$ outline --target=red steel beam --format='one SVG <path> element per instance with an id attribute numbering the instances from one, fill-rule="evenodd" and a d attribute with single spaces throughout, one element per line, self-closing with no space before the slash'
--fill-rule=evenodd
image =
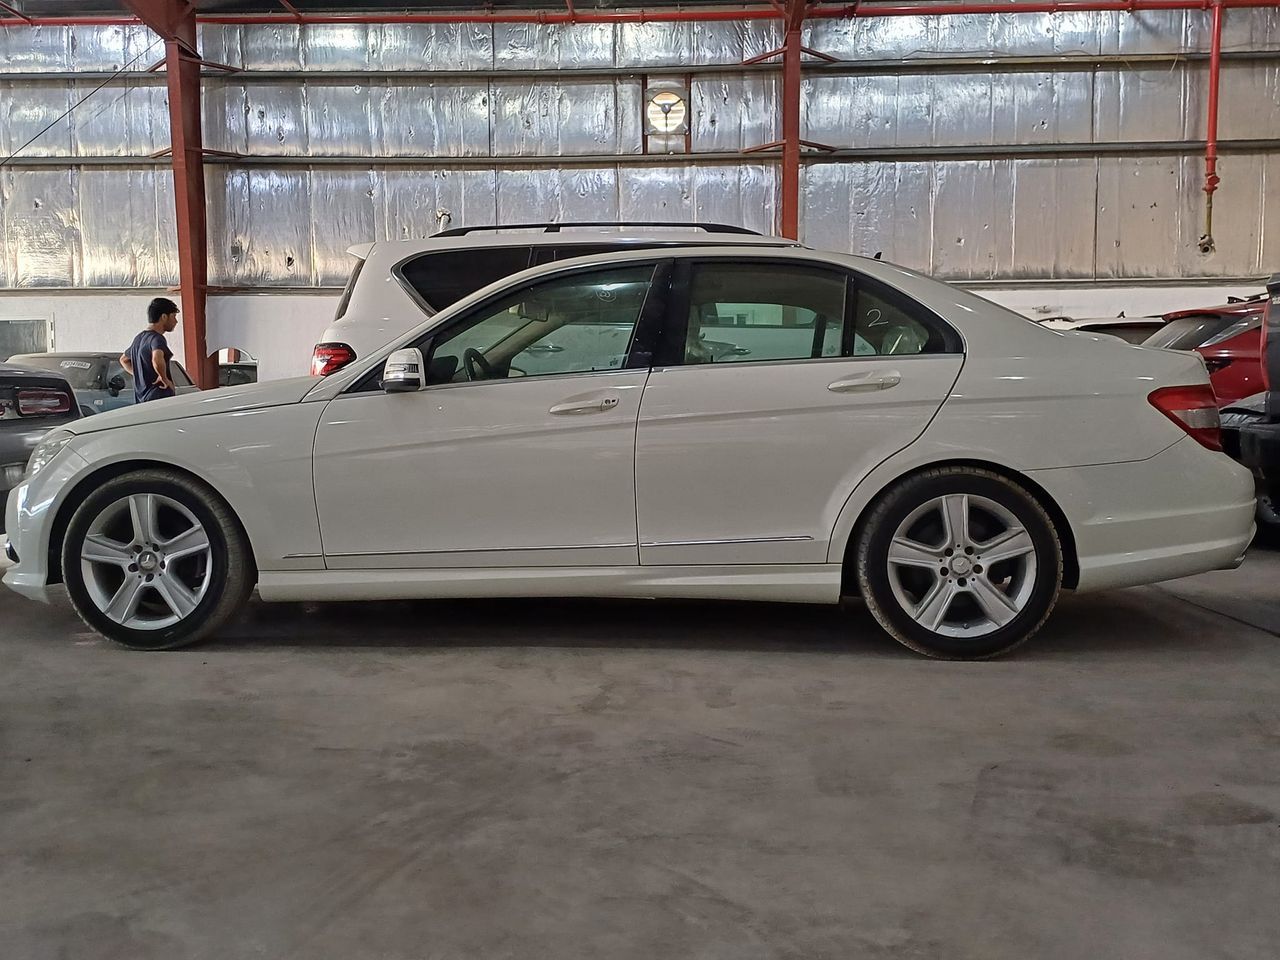
<path id="1" fill-rule="evenodd" d="M 202 15 L 196 17 L 197 23 L 238 24 L 334 24 L 338 25 L 422 23 L 427 24 L 537 24 L 558 25 L 576 23 L 608 24 L 617 23 L 732 22 L 778 19 L 782 16 L 772 6 L 768 9 L 692 11 L 688 10 L 605 13 L 564 12 L 495 14 L 310 14 L 303 13 L 298 16 L 286 14 Z M 0 18 L 0 24 L 52 26 L 136 25 L 140 18 L 103 15 L 34 17 L 30 25 L 24 20 Z"/>
<path id="2" fill-rule="evenodd" d="M 784 15 L 771 6 L 767 9 L 725 10 L 672 10 L 599 13 L 433 14 L 402 13 L 340 14 L 256 14 L 196 16 L 197 22 L 228 24 L 353 24 L 436 23 L 447 24 L 484 23 L 562 24 L 575 23 L 647 23 L 741 21 L 782 19 Z M 1007 2 L 959 2 L 881 3 L 868 0 L 844 6 L 823 6 L 809 12 L 809 18 L 861 18 L 989 14 L 1100 12 L 1131 12 L 1149 10 L 1210 10 L 1213 0 L 1011 0 Z M 139 22 L 138 17 L 89 16 L 31 17 L 31 25 L 132 25 Z M 1223 8 L 1280 8 L 1280 0 L 1219 0 Z M 22 18 L 0 18 L 0 25 L 30 25 Z"/>
<path id="3" fill-rule="evenodd" d="M 1012 0 L 1008 2 L 946 2 L 937 3 L 928 2 L 899 4 L 869 2 L 839 7 L 820 8 L 809 15 L 813 18 L 861 18 L 987 14 L 1106 12 L 1131 12 L 1161 10 L 1209 10 L 1214 0 Z M 1278 0 L 1219 0 L 1221 6 L 1228 8 L 1255 8 L 1280 7 Z"/>
<path id="4" fill-rule="evenodd" d="M 808 0 L 786 0 L 785 34 L 783 47 L 782 132 L 781 207 L 778 227 L 782 236 L 792 239 L 799 239 L 799 204 L 802 61 L 802 28 L 808 8 Z"/>
<path id="5" fill-rule="evenodd" d="M 34 21 L 31 17 L 25 14 L 15 7 L 5 2 L 0 2 L 0 11 L 3 11 L 19 19 L 28 25 L 32 25 Z"/>
<path id="6" fill-rule="evenodd" d="M 217 387 L 217 362 L 208 355 L 206 325 L 207 287 L 207 235 L 205 186 L 203 169 L 200 98 L 200 63 L 194 7 L 180 0 L 125 0 L 126 6 L 165 41 L 170 128 L 171 158 L 175 200 L 185 366 L 199 387 L 206 389 Z"/>

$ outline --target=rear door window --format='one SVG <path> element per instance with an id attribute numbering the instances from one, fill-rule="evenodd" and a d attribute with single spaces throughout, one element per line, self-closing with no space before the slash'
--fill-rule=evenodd
<path id="1" fill-rule="evenodd" d="M 531 248 L 527 246 L 510 246 L 448 251 L 421 255 L 402 264 L 397 271 L 432 315 L 490 284 L 530 267 Z"/>

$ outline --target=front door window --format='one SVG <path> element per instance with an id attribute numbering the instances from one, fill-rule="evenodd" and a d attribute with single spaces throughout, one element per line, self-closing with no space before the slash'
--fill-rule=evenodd
<path id="1" fill-rule="evenodd" d="M 431 351 L 428 380 L 434 384 L 613 371 L 625 368 L 654 272 L 653 264 L 576 273 L 527 287 L 492 304 L 444 332 Z"/>

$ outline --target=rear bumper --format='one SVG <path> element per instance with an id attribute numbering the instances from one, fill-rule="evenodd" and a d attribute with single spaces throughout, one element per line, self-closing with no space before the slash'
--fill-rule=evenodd
<path id="1" fill-rule="evenodd" d="M 1189 437 L 1146 461 L 1031 472 L 1030 476 L 1042 485 L 1067 515 L 1076 543 L 1080 572 L 1077 589 L 1083 591 L 1147 584 L 1239 565 L 1254 534 L 1255 484 L 1249 472 L 1224 455 L 1204 449 Z"/>

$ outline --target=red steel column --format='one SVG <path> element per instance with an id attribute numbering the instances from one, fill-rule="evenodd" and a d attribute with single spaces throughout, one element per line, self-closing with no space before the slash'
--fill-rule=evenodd
<path id="1" fill-rule="evenodd" d="M 781 212 L 779 228 L 784 238 L 799 239 L 800 153 L 801 149 L 800 126 L 802 59 L 801 29 L 807 12 L 807 0 L 787 0 L 785 26 L 786 30 L 783 49 Z"/>
<path id="2" fill-rule="evenodd" d="M 170 127 L 171 157 L 175 199 L 185 367 L 201 389 L 217 387 L 217 363 L 207 350 L 206 323 L 207 278 L 207 237 L 205 188 L 202 155 L 200 73 L 195 8 L 181 0 L 124 0 L 128 9 L 165 40 Z"/>

